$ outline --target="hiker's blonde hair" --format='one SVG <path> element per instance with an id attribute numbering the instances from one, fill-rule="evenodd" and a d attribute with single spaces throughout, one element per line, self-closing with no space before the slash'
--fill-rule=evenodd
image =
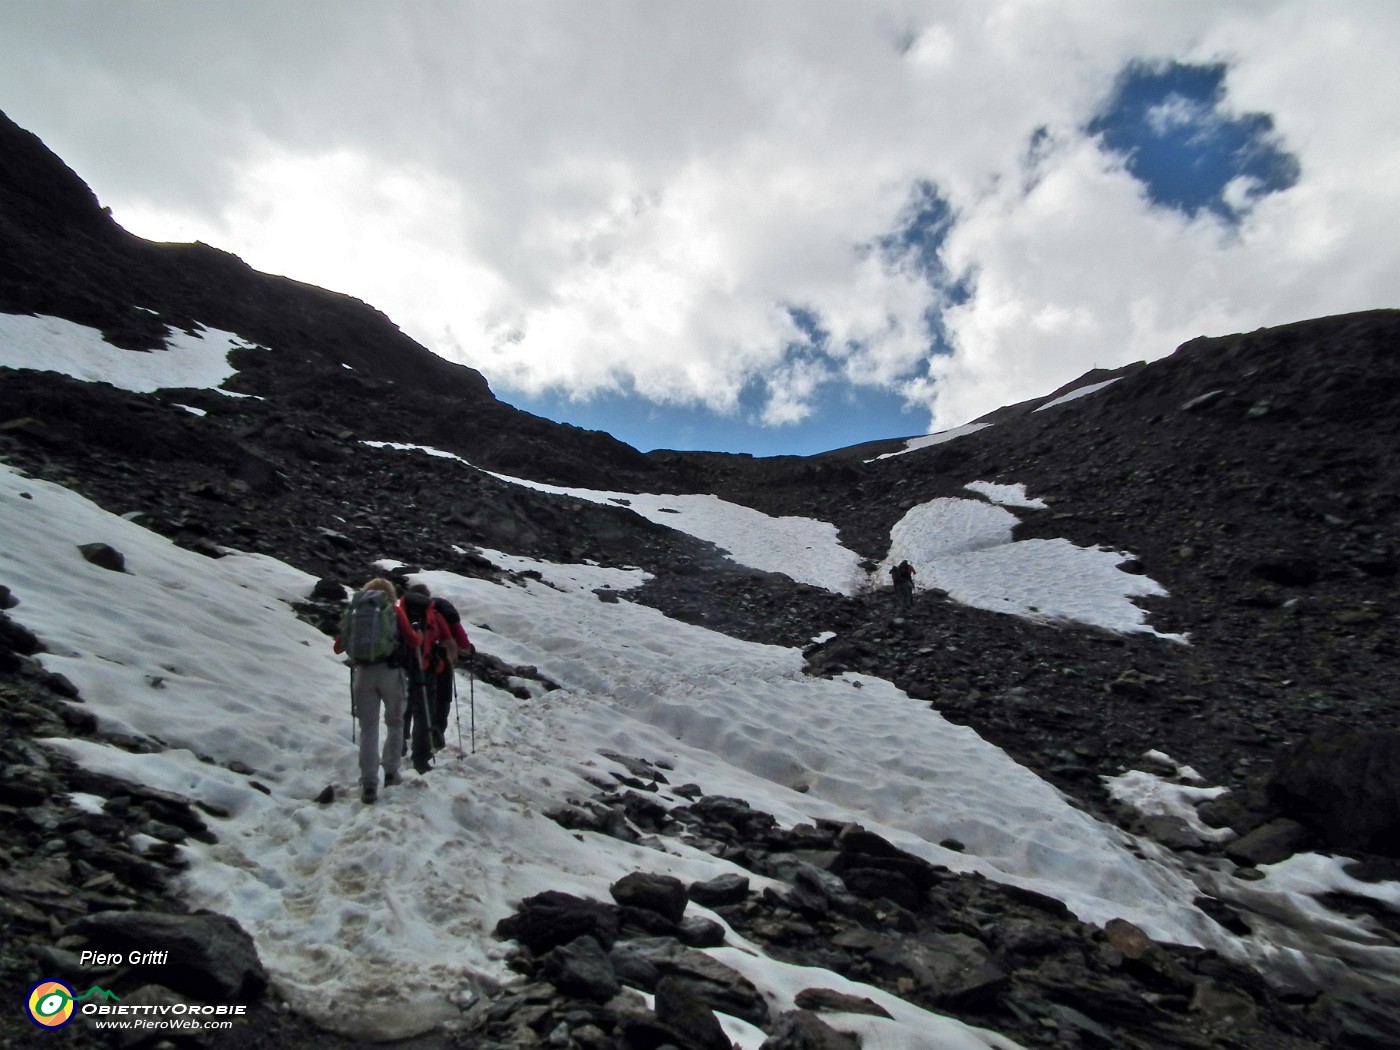
<path id="1" fill-rule="evenodd" d="M 367 591 L 376 590 L 385 593 L 391 601 L 398 599 L 397 591 L 394 585 L 390 580 L 383 578 L 374 578 L 369 581 L 363 586 L 362 591 Z"/>

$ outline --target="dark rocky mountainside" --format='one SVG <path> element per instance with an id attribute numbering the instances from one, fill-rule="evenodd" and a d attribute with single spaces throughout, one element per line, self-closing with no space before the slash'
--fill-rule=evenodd
<path id="1" fill-rule="evenodd" d="M 720 457 L 677 457 L 691 484 L 774 513 L 813 515 L 838 524 L 848 545 L 874 559 L 884 555 L 891 526 L 915 503 L 956 494 L 971 480 L 1021 482 L 1050 509 L 1021 512 L 1016 539 L 1056 537 L 1131 552 L 1129 571 L 1146 572 L 1171 594 L 1146 602 L 1157 630 L 1190 635 L 1190 647 L 1141 636 L 1122 637 L 983 614 L 922 595 L 908 624 L 895 626 L 853 606 L 847 630 L 816 657 L 823 669 L 856 668 L 882 673 L 970 724 L 1066 787 L 1156 746 L 1202 770 L 1211 781 L 1245 788 L 1289 746 L 1324 730 L 1394 731 L 1400 724 L 1395 662 L 1394 593 L 1400 546 L 1400 311 L 1374 311 L 1185 344 L 1167 359 L 1129 369 L 1111 386 L 1068 405 L 1037 412 L 1026 408 L 955 442 L 888 459 L 872 459 L 900 445 L 883 443 L 799 461 L 736 463 Z M 1387 825 L 1362 847 L 1400 842 Z M 1006 655 L 1000 662 L 981 659 L 988 649 Z M 1319 822 L 1319 833 L 1337 834 L 1336 824 Z"/>
<path id="2" fill-rule="evenodd" d="M 94 327 L 130 353 L 158 352 L 168 328 L 230 330 L 260 348 L 236 353 L 238 399 L 190 389 L 139 395 L 54 374 L 0 369 L 0 462 L 63 485 L 211 557 L 223 546 L 273 555 L 328 581 L 302 615 L 326 625 L 338 609 L 336 585 L 359 582 L 385 552 L 470 576 L 498 573 L 474 548 L 650 570 L 656 578 L 629 598 L 738 637 L 806 648 L 810 674 L 867 671 L 976 730 L 1096 814 L 1250 879 L 1254 868 L 1304 848 L 1345 850 L 1363 878 L 1400 877 L 1400 688 L 1395 639 L 1400 538 L 1400 311 L 1379 310 L 1186 343 L 1168 358 L 1077 380 L 1115 383 L 1072 403 L 1035 412 L 1050 396 L 990 414 L 986 430 L 906 454 L 895 439 L 799 459 L 663 451 L 644 455 L 606 435 L 551 423 L 499 403 L 476 371 L 438 359 L 365 303 L 254 270 L 211 246 L 149 244 L 117 227 L 76 174 L 0 113 L 0 312 L 49 314 Z M 812 961 L 1010 1035 L 1026 1046 L 1281 1047 L 1400 1045 L 1400 1011 L 1360 989 L 1287 994 L 1219 959 L 1076 923 L 1049 902 L 920 864 L 854 828 L 780 829 L 736 799 L 690 798 L 668 817 L 653 804 L 665 776 L 645 763 L 554 818 L 604 835 L 683 835 L 792 890 L 736 894 L 718 902 L 734 927 L 783 958 Z M 637 492 L 710 492 L 773 514 L 801 514 L 837 524 L 844 543 L 874 564 L 887 553 L 891 527 L 912 507 L 979 481 L 1021 483 L 1049 509 L 1018 511 L 1017 539 L 1055 538 L 1127 552 L 1122 570 L 1148 574 L 1170 593 L 1146 603 L 1153 626 L 1190 642 L 986 613 L 926 590 L 899 616 L 881 591 L 849 598 L 735 565 L 713 547 L 627 511 L 508 485 L 477 467 L 542 481 Z M 14 1000 L 38 976 L 65 964 L 51 944 L 71 919 L 105 909 L 177 913 L 175 850 L 138 857 L 125 843 L 137 831 L 172 843 L 208 829 L 182 801 L 135 785 L 102 784 L 30 743 L 33 737 L 96 733 L 65 682 L 35 668 L 40 642 L 0 614 L 0 696 L 10 734 L 0 744 L 0 888 L 0 992 Z M 651 902 L 529 901 L 507 925 L 529 983 L 502 996 L 459 1046 L 525 1046 L 565 1027 L 566 1046 L 613 1047 L 704 1046 L 664 975 L 706 984 L 663 938 L 702 948 L 706 932 L 683 927 Z M 1201 812 L 1242 836 L 1227 847 L 1117 809 L 1098 778 L 1137 764 L 1155 748 L 1233 791 Z M 268 1007 L 263 1025 L 228 1046 L 343 1045 Z M 597 998 L 619 971 L 651 979 L 658 1011 L 627 1014 Z M 1344 914 L 1367 914 L 1376 938 L 1400 946 L 1400 914 L 1342 894 L 1325 903 Z M 774 1018 L 775 1048 L 846 1045 Z M 62 804 L 71 789 L 127 800 L 99 818 Z M 917 943 L 967 979 L 933 992 Z M 1252 918 L 1239 902 L 1201 902 L 1229 929 L 1248 931 Z M 422 444 L 455 453 L 472 464 L 364 445 L 365 440 Z M 0 1026 L 0 1045 L 23 1046 L 30 1033 Z"/>

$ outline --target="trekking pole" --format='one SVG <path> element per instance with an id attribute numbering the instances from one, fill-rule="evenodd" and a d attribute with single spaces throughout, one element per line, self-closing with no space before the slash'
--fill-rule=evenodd
<path id="1" fill-rule="evenodd" d="M 475 752 L 475 717 L 474 694 L 474 682 L 475 678 L 474 671 L 475 653 L 474 649 L 469 664 L 469 689 L 471 712 L 470 724 L 471 728 L 471 748 L 473 755 Z"/>
<path id="2" fill-rule="evenodd" d="M 352 666 L 350 672 L 350 705 L 352 724 L 352 743 L 356 743 L 356 720 L 354 682 L 354 667 Z"/>
<path id="3" fill-rule="evenodd" d="M 460 708 L 458 696 L 458 690 L 455 666 L 452 670 L 453 711 L 456 723 L 458 742 L 459 757 L 462 752 L 462 745 L 460 719 Z"/>
<path id="4" fill-rule="evenodd" d="M 431 735 L 432 729 L 432 716 L 428 693 L 430 684 L 436 697 L 436 683 L 424 680 L 419 687 L 420 700 L 420 711 L 418 717 L 422 720 L 423 728 L 414 734 L 423 737 L 427 737 L 427 745 L 430 755 L 432 747 Z"/>
<path id="5" fill-rule="evenodd" d="M 428 710 L 426 673 L 416 652 L 410 652 L 402 672 L 402 678 L 405 700 L 403 722 L 403 752 L 409 755 L 416 771 L 421 775 L 427 771 L 419 768 L 419 763 L 427 761 L 423 749 L 418 746 L 418 741 L 423 740 L 430 756 L 431 752 L 430 729 L 431 721 Z"/>

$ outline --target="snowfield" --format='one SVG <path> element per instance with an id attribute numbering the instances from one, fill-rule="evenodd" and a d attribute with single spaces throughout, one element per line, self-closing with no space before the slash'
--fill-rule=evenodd
<path id="1" fill-rule="evenodd" d="M 295 618 L 285 600 L 310 592 L 311 578 L 272 559 L 236 554 L 215 561 L 186 551 L 64 489 L 0 468 L 0 572 L 21 602 L 11 614 L 45 640 L 44 666 L 70 677 L 104 727 L 155 738 L 165 750 L 139 755 L 90 741 L 48 741 L 89 767 L 227 808 L 217 844 L 182 846 L 193 865 L 183 884 L 192 903 L 233 915 L 251 932 L 278 987 L 298 1009 L 343 1032 L 398 1037 L 450 1020 L 475 993 L 510 977 L 491 929 L 522 897 L 553 888 L 606 899 L 609 884 L 634 869 L 665 872 L 689 881 L 731 870 L 728 864 L 669 840 L 661 850 L 566 831 L 544 815 L 566 799 L 592 793 L 584 778 L 614 767 L 602 750 L 668 764 L 676 780 L 745 799 L 789 825 L 819 818 L 859 822 L 928 860 L 1052 894 L 1089 922 L 1126 917 L 1155 938 L 1208 945 L 1264 964 L 1312 972 L 1328 964 L 1289 945 L 1238 941 L 1191 904 L 1200 889 L 1168 856 L 1092 819 L 1004 753 L 877 678 L 807 678 L 796 650 L 743 642 L 675 621 L 632 602 L 601 603 L 588 586 L 603 580 L 622 590 L 641 578 L 591 566 L 555 566 L 512 557 L 512 567 L 538 567 L 548 582 L 505 585 L 428 571 L 418 577 L 459 604 L 478 647 L 511 663 L 534 664 L 564 688 L 524 699 L 463 679 L 459 717 L 475 717 L 477 752 L 442 759 L 437 770 L 387 791 L 375 807 L 358 803 L 345 671 L 321 634 Z M 1007 1041 L 890 1000 L 873 988 L 860 989 L 896 1013 L 894 1046 L 1009 1046 Z M 833 975 L 799 977 L 733 936 L 737 948 L 717 951 L 786 1009 L 794 983 L 846 987 Z M 1307 907 L 1306 892 L 1340 877 L 1340 860 L 1331 859 L 1250 888 Z M 76 549 L 87 542 L 109 542 L 128 559 L 125 574 L 94 567 Z M 271 795 L 205 755 L 219 763 L 246 762 Z M 312 801 L 330 783 L 341 799 L 326 807 Z M 967 845 L 957 854 L 935 844 L 950 836 Z M 732 1022 L 745 1047 L 761 1038 Z"/>
<path id="2" fill-rule="evenodd" d="M 828 523 L 797 516 L 775 517 L 712 495 L 664 495 L 627 493 L 550 485 L 493 473 L 500 480 L 553 494 L 625 507 L 647 519 L 715 544 L 736 563 L 851 596 L 870 586 L 887 585 L 888 568 L 905 559 L 917 566 L 916 589 L 942 588 L 956 601 L 987 610 L 1045 620 L 1069 620 L 1123 632 L 1146 632 L 1184 642 L 1185 637 L 1161 634 L 1147 624 L 1143 610 L 1131 601 L 1136 596 L 1167 594 L 1164 588 L 1146 576 L 1125 573 L 1118 568 L 1131 554 L 1100 548 L 1081 548 L 1065 540 L 1012 541 L 1012 531 L 1018 519 L 1006 506 L 1043 510 L 1045 501 L 1027 496 L 1023 484 L 975 482 L 965 487 L 990 499 L 938 498 L 911 508 L 892 530 L 889 554 L 871 574 L 861 570 L 859 555 L 840 544 L 837 528 Z M 470 464 L 452 453 L 424 446 L 368 441 L 372 447 L 421 452 Z"/>

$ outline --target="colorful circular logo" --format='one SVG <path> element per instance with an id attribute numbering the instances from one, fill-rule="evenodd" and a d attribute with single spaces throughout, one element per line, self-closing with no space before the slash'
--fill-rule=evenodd
<path id="1" fill-rule="evenodd" d="M 70 1021 L 74 1013 L 74 994 L 71 988 L 60 981 L 48 979 L 35 984 L 30 990 L 27 1003 L 29 1014 L 35 1024 L 42 1027 L 54 1029 L 62 1027 Z"/>

